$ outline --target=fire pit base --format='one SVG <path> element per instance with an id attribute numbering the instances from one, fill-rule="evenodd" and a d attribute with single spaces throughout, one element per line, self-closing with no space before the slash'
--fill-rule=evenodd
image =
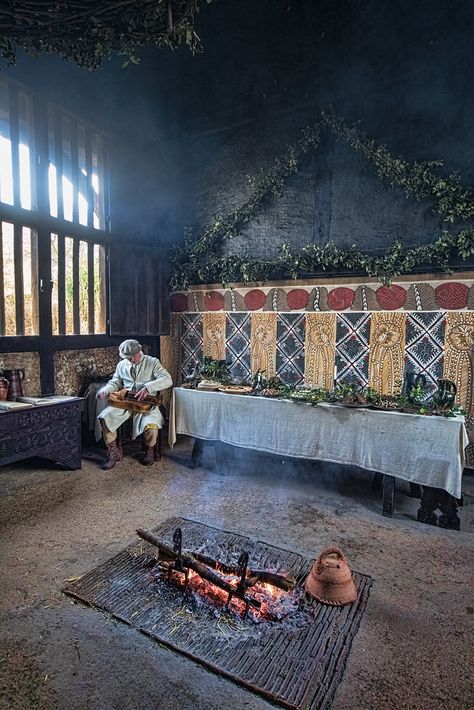
<path id="1" fill-rule="evenodd" d="M 229 563 L 235 561 L 243 551 L 248 552 L 252 567 L 292 575 L 297 579 L 297 586 L 283 603 L 279 602 L 271 618 L 259 618 L 258 614 L 244 619 L 238 606 L 227 609 L 211 595 L 189 589 L 185 595 L 179 578 L 169 583 L 166 576 L 159 574 L 153 558 L 156 550 L 147 542 L 137 541 L 100 566 L 64 588 L 65 593 L 109 614 L 221 675 L 287 708 L 304 709 L 329 707 L 344 670 L 351 644 L 366 605 L 372 580 L 368 576 L 352 572 L 359 599 L 353 604 L 342 608 L 325 606 L 304 594 L 304 582 L 314 560 L 234 533 L 224 531 L 182 518 L 170 518 L 153 530 L 154 534 L 170 544 L 177 526 L 183 530 L 183 546 Z"/>

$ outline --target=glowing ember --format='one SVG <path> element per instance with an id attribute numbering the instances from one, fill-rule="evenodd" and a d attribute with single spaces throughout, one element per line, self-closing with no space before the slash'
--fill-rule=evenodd
<path id="1" fill-rule="evenodd" d="M 201 551 L 189 552 L 182 549 L 182 530 L 178 526 L 173 533 L 173 547 L 163 542 L 148 531 L 142 529 L 136 530 L 139 536 L 158 548 L 160 559 L 150 561 L 145 565 L 149 568 L 158 562 L 159 568 L 167 574 L 169 584 L 173 582 L 189 593 L 220 607 L 233 608 L 245 617 L 251 611 L 251 617 L 254 621 L 269 620 L 280 620 L 298 608 L 299 594 L 295 592 L 296 581 L 293 577 L 266 569 L 252 569 L 248 551 L 242 551 L 236 563 L 226 563 L 214 559 Z"/>
<path id="2" fill-rule="evenodd" d="M 268 583 L 256 583 L 251 589 L 252 598 L 261 603 L 261 609 L 249 608 L 249 618 L 256 623 L 262 621 L 275 621 L 283 619 L 298 608 L 300 595 L 296 590 L 287 591 L 279 589 Z M 225 590 L 221 589 L 201 578 L 199 574 L 190 569 L 188 579 L 187 592 L 197 596 L 202 601 L 206 601 L 217 608 L 221 608 L 227 606 L 228 594 Z M 245 613 L 245 601 L 233 595 L 229 608 L 242 617 Z M 171 583 L 177 586 L 184 591 L 185 587 L 184 580 L 184 573 L 173 572 Z M 237 588 L 239 580 L 237 576 L 228 574 L 223 577 L 232 587 Z"/>

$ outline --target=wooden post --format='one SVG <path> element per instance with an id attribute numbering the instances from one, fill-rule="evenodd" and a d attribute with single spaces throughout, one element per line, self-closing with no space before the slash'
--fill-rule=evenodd
<path id="1" fill-rule="evenodd" d="M 395 477 L 384 474 L 383 477 L 382 491 L 382 495 L 383 515 L 387 517 L 393 517 L 394 513 L 394 501 L 395 481 Z"/>

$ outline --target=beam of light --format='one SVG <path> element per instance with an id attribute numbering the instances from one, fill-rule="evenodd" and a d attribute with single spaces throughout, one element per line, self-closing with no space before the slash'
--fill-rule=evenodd
<path id="1" fill-rule="evenodd" d="M 12 205 L 14 204 L 13 164 L 12 157 L 12 144 L 10 139 L 0 135 L 0 198 L 1 202 Z M 30 147 L 22 142 L 19 145 L 19 180 L 20 204 L 22 208 L 31 210 L 32 206 Z"/>
<path id="2" fill-rule="evenodd" d="M 13 177 L 12 160 L 11 141 L 4 136 L 0 136 L 0 201 L 7 204 L 13 205 Z"/>
<path id="3" fill-rule="evenodd" d="M 50 211 L 50 215 L 54 217 L 58 217 L 58 204 L 56 167 L 50 163 L 48 173 L 49 195 Z"/>
<path id="4" fill-rule="evenodd" d="M 27 145 L 20 143 L 19 146 L 19 162 L 20 184 L 20 203 L 22 208 L 31 210 L 32 201 L 31 197 L 30 147 Z"/>
<path id="5" fill-rule="evenodd" d="M 80 191 L 78 194 L 79 224 L 87 226 L 88 212 L 88 202 L 84 196 Z"/>
<path id="6" fill-rule="evenodd" d="M 64 215 L 64 219 L 68 221 L 73 221 L 73 185 L 70 179 L 64 175 L 62 177 L 63 205 Z"/>

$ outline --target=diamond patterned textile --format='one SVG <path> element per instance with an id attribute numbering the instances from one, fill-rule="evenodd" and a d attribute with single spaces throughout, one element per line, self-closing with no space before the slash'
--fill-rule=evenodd
<path id="1" fill-rule="evenodd" d="M 336 333 L 336 351 L 337 383 L 355 384 L 365 388 L 368 383 L 368 372 L 370 325 L 370 313 L 356 313 L 337 314 Z"/>
<path id="2" fill-rule="evenodd" d="M 181 365 L 183 378 L 191 374 L 194 370 L 196 363 L 202 363 L 203 339 L 202 314 L 183 314 L 181 318 Z"/>
<path id="3" fill-rule="evenodd" d="M 276 373 L 282 382 L 295 386 L 302 383 L 304 379 L 304 352 L 305 330 L 305 314 L 278 314 L 277 330 Z"/>
<path id="4" fill-rule="evenodd" d="M 228 313 L 226 325 L 226 355 L 232 380 L 236 382 L 242 382 L 251 381 L 250 337 L 250 313 Z"/>
<path id="5" fill-rule="evenodd" d="M 405 354 L 405 372 L 410 371 L 426 375 L 426 389 L 430 394 L 437 389 L 437 380 L 443 376 L 443 372 L 445 323 L 445 314 L 438 312 L 421 312 L 407 314 L 407 324 Z"/>

